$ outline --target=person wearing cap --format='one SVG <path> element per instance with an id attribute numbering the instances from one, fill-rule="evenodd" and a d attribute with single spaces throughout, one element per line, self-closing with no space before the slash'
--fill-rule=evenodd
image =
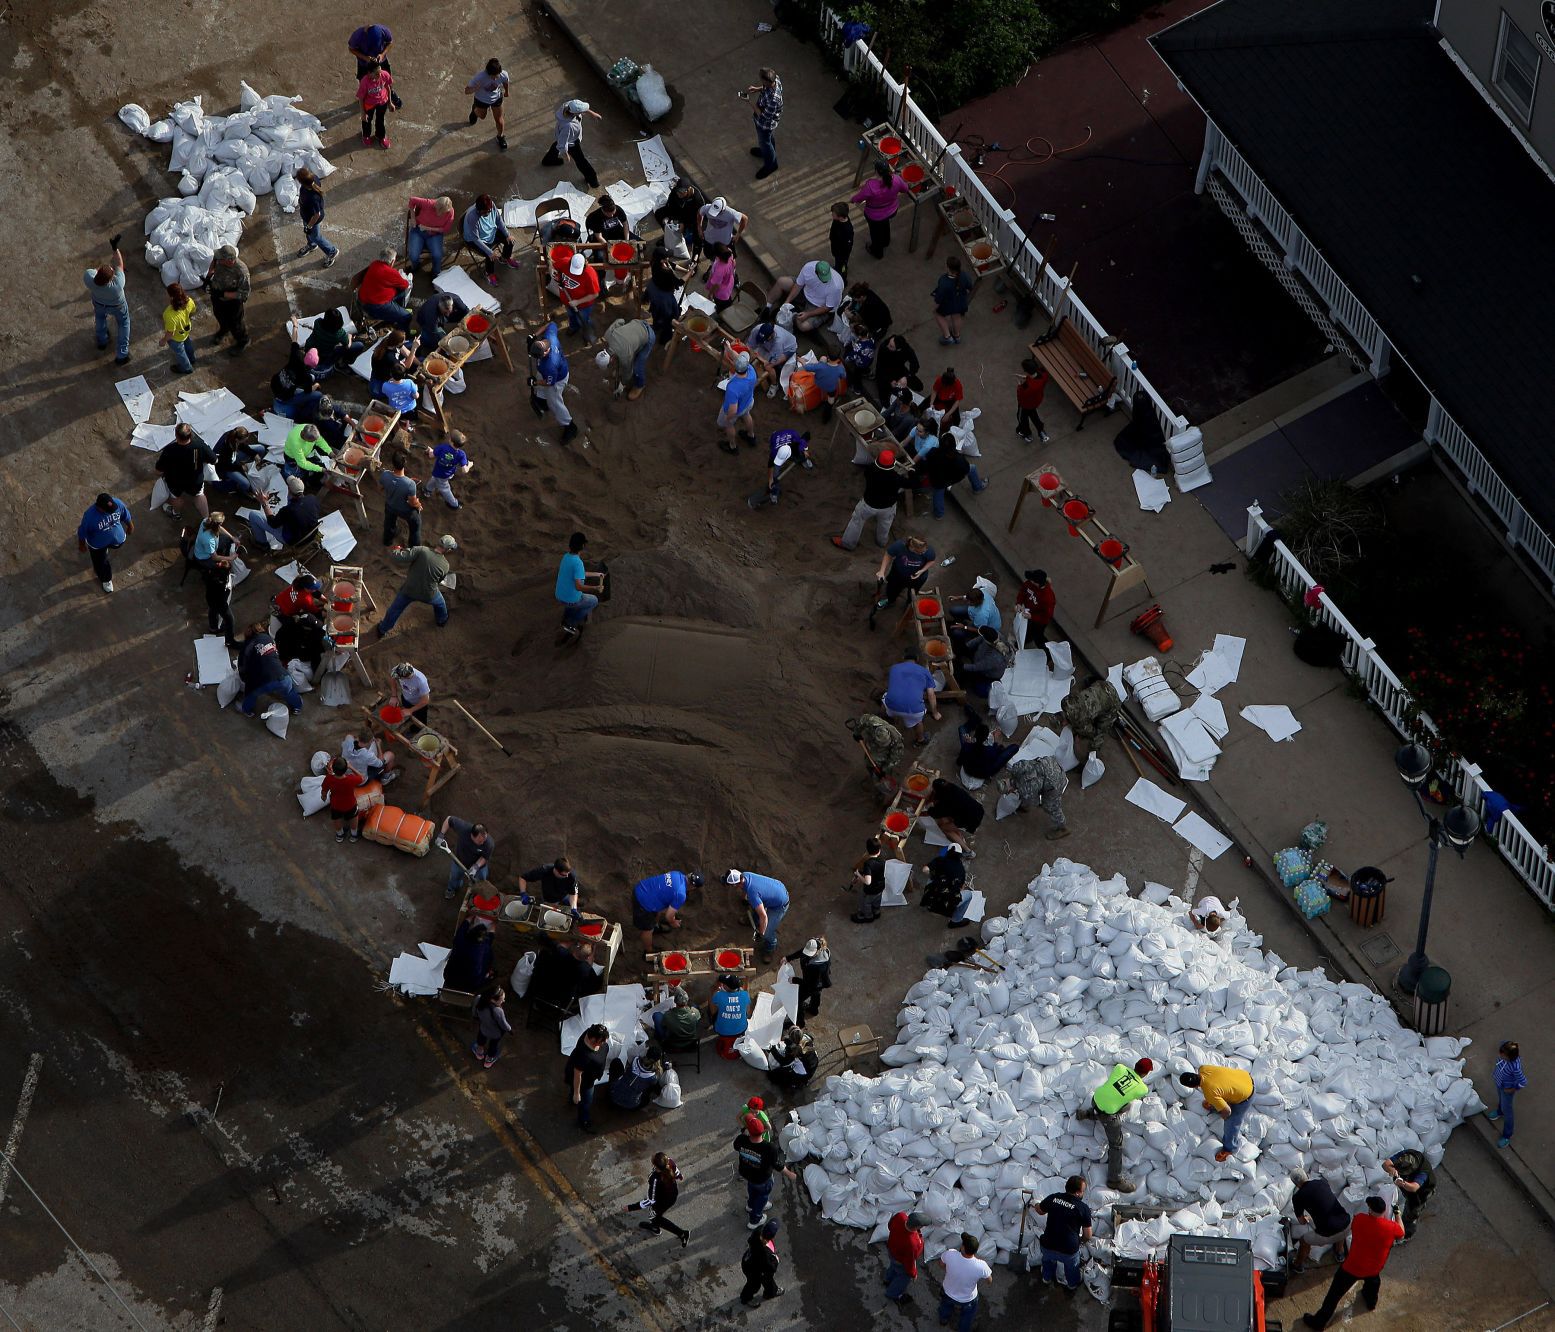
<path id="1" fill-rule="evenodd" d="M 914 743 L 920 747 L 927 743 L 924 727 L 925 714 L 940 722 L 942 716 L 938 708 L 934 676 L 917 658 L 917 649 L 910 646 L 903 649 L 902 658 L 889 669 L 883 705 L 888 716 L 914 735 Z"/>
<path id="2" fill-rule="evenodd" d="M 107 492 L 101 492 L 85 511 L 78 526 L 78 550 L 89 555 L 94 573 L 105 593 L 114 593 L 111 552 L 122 547 L 135 529 L 129 508 L 123 501 Z"/>
<path id="3" fill-rule="evenodd" d="M 405 523 L 409 546 L 414 547 L 421 543 L 422 501 L 419 496 L 417 482 L 406 475 L 407 460 L 403 451 L 396 449 L 380 473 L 380 484 L 384 494 L 384 513 L 382 545 L 387 548 L 395 544 L 400 522 Z"/>
<path id="4" fill-rule="evenodd" d="M 766 1221 L 767 1206 L 774 1183 L 774 1173 L 779 1172 L 791 1179 L 797 1178 L 793 1170 L 788 1167 L 780 1150 L 762 1120 L 754 1115 L 745 1117 L 742 1132 L 732 1141 L 739 1175 L 747 1185 L 748 1228 L 755 1230 Z M 725 976 L 724 983 L 733 980 L 738 984 L 737 978 Z"/>
<path id="5" fill-rule="evenodd" d="M 891 220 L 898 210 L 900 197 L 911 192 L 911 188 L 887 161 L 876 159 L 872 177 L 851 197 L 851 202 L 862 204 L 869 231 L 869 240 L 865 250 L 876 259 L 883 259 L 891 241 Z"/>
<path id="6" fill-rule="evenodd" d="M 705 195 L 688 177 L 678 178 L 669 198 L 654 214 L 655 219 L 664 227 L 668 251 L 681 257 L 695 260 L 702 248 L 699 220 L 699 215 L 707 201 Z"/>
<path id="7" fill-rule="evenodd" d="M 392 783 L 399 776 L 394 753 L 384 751 L 383 745 L 369 728 L 364 728 L 347 734 L 342 742 L 340 754 L 350 769 L 368 781 L 378 781 L 385 785 Z"/>
<path id="8" fill-rule="evenodd" d="M 513 258 L 513 242 L 507 231 L 500 211 L 489 194 L 481 194 L 465 213 L 462 225 L 462 235 L 467 244 L 484 258 L 487 284 L 496 285 L 497 248 L 501 250 L 503 262 L 509 267 L 518 267 L 520 262 Z"/>
<path id="9" fill-rule="evenodd" d="M 566 271 L 557 275 L 558 291 L 568 317 L 569 334 L 584 334 L 584 346 L 592 345 L 595 339 L 592 323 L 592 313 L 601 293 L 599 270 L 590 264 L 583 252 L 575 252 L 569 261 Z"/>
<path id="10" fill-rule="evenodd" d="M 1204 1109 L 1217 1114 L 1223 1119 L 1222 1149 L 1215 1153 L 1216 1162 L 1225 1162 L 1236 1149 L 1242 1121 L 1251 1107 L 1255 1088 L 1252 1076 L 1247 1070 L 1206 1064 L 1194 1072 L 1181 1073 L 1178 1080 L 1183 1087 L 1200 1090 L 1203 1099 Z"/>
<path id="11" fill-rule="evenodd" d="M 831 956 L 825 936 L 817 936 L 806 941 L 799 951 L 786 956 L 786 961 L 799 967 L 797 975 L 799 1011 L 795 1018 L 795 1024 L 801 1028 L 806 1026 L 806 1017 L 819 1016 L 822 992 L 831 986 Z"/>
<path id="12" fill-rule="evenodd" d="M 750 353 L 742 351 L 734 355 L 731 372 L 726 381 L 723 401 L 717 419 L 717 425 L 725 434 L 718 447 L 731 454 L 737 454 L 736 434 L 750 445 L 755 445 L 753 410 L 758 373 L 752 368 Z"/>
<path id="13" fill-rule="evenodd" d="M 671 1006 L 667 1011 L 656 1011 L 651 1014 L 651 1026 L 655 1036 L 662 1042 L 675 1047 L 689 1047 L 696 1044 L 699 1039 L 703 1012 L 696 1006 L 685 989 L 678 985 L 670 986 L 669 995 Z"/>
<path id="14" fill-rule="evenodd" d="M 376 638 L 381 639 L 391 631 L 406 608 L 413 602 L 427 603 L 433 610 L 437 627 L 445 626 L 449 617 L 449 610 L 439 587 L 449 572 L 448 554 L 458 550 L 458 543 L 452 535 L 442 535 L 435 548 L 419 544 L 410 548 L 396 547 L 390 551 L 390 559 L 396 563 L 409 566 L 408 574 L 385 615 L 375 629 Z"/>
<path id="15" fill-rule="evenodd" d="M 503 104 L 509 94 L 510 80 L 499 59 L 494 57 L 488 60 L 482 70 L 472 77 L 464 90 L 473 96 L 467 124 L 474 126 L 479 119 L 484 119 L 489 112 L 493 118 L 499 151 L 506 151 L 508 147 L 505 131 Z"/>
<path id="16" fill-rule="evenodd" d="M 639 400 L 644 390 L 649 356 L 656 343 L 653 327 L 647 319 L 640 316 L 635 318 L 620 318 L 614 321 L 605 332 L 606 358 L 603 368 L 613 363 L 619 384 L 630 384 L 625 396 L 631 401 Z"/>
<path id="17" fill-rule="evenodd" d="M 779 169 L 775 141 L 775 132 L 783 111 L 783 95 L 781 82 L 775 70 L 764 66 L 758 72 L 758 83 L 750 86 L 740 95 L 747 100 L 752 93 L 756 94 L 752 117 L 758 144 L 750 152 L 764 163 L 756 174 L 756 180 L 765 179 Z"/>
<path id="18" fill-rule="evenodd" d="M 1122 1121 L 1130 1115 L 1132 1104 L 1151 1094 L 1145 1079 L 1153 1069 L 1153 1061 L 1143 1056 L 1130 1068 L 1120 1063 L 1114 1065 L 1104 1081 L 1093 1093 L 1090 1104 L 1081 1107 L 1075 1114 L 1078 1120 L 1098 1119 L 1102 1123 L 1107 1143 L 1107 1187 L 1123 1193 L 1132 1193 L 1137 1186 L 1125 1171 Z"/>
<path id="19" fill-rule="evenodd" d="M 83 271 L 83 283 L 90 294 L 93 308 L 95 339 L 98 350 L 105 350 L 109 347 L 108 320 L 113 319 L 117 337 L 116 365 L 124 365 L 129 359 L 131 320 L 125 292 L 125 273 L 122 255 L 118 247 L 121 237 L 116 234 L 109 243 L 113 262 Z"/>
<path id="20" fill-rule="evenodd" d="M 644 953 L 652 951 L 654 934 L 681 928 L 680 911 L 686 903 L 688 889 L 702 887 L 703 875 L 673 870 L 645 878 L 634 885 L 632 901 L 632 925 L 639 930 Z"/>
<path id="21" fill-rule="evenodd" d="M 769 962 L 777 950 L 778 928 L 790 905 L 789 891 L 782 882 L 771 877 L 731 868 L 726 876 L 725 883 L 743 892 L 758 945 L 761 961 Z"/>
<path id="22" fill-rule="evenodd" d="M 918 1275 L 918 1265 L 924 1255 L 924 1241 L 921 1233 L 928 1220 L 924 1213 L 903 1211 L 893 1214 L 888 1223 L 887 1250 L 890 1259 L 885 1275 L 886 1297 L 899 1306 L 905 1306 L 910 1300 L 908 1289 Z"/>
<path id="23" fill-rule="evenodd" d="M 1024 620 L 1027 631 L 1025 638 L 1026 643 L 1040 644 L 1045 640 L 1049 626 L 1053 623 L 1056 606 L 1056 595 L 1050 584 L 1046 571 L 1041 569 L 1028 569 L 1023 574 L 1023 579 L 1015 599 L 1015 614 L 1018 620 Z"/>
<path id="24" fill-rule="evenodd" d="M 567 552 L 560 561 L 555 591 L 556 600 L 564 606 L 563 634 L 573 640 L 577 639 L 599 602 L 599 595 L 603 590 L 604 574 L 600 571 L 587 571 L 582 559 L 582 552 L 587 543 L 587 536 L 581 532 L 573 532 L 569 539 Z"/>
<path id="25" fill-rule="evenodd" d="M 397 687 L 398 704 L 408 719 L 413 719 L 422 726 L 429 725 L 430 707 L 430 686 L 428 677 L 409 662 L 399 662 L 390 670 Z"/>
<path id="26" fill-rule="evenodd" d="M 1335 1313 L 1342 1297 L 1358 1282 L 1362 1287 L 1362 1298 L 1368 1310 L 1376 1310 L 1380 1295 L 1380 1278 L 1394 1245 L 1404 1238 L 1404 1227 L 1387 1215 L 1387 1203 L 1379 1196 L 1373 1195 L 1366 1198 L 1366 1211 L 1352 1218 L 1349 1250 L 1333 1278 L 1319 1310 L 1302 1316 L 1304 1326 L 1322 1331 Z"/>
<path id="27" fill-rule="evenodd" d="M 716 1051 L 722 1059 L 733 1061 L 741 1057 L 734 1047 L 740 1036 L 746 1034 L 751 1006 L 751 997 L 738 976 L 732 973 L 720 975 L 718 986 L 712 991 L 707 1004 L 707 1014 L 714 1027 Z M 638 916 L 634 906 L 634 924 Z M 762 1126 L 762 1121 L 756 1118 L 755 1123 Z"/>
<path id="28" fill-rule="evenodd" d="M 524 884 L 537 885 L 537 892 L 543 902 L 577 911 L 580 899 L 580 885 L 575 871 L 566 856 L 559 856 L 552 862 L 535 868 L 520 876 Z"/>
<path id="29" fill-rule="evenodd" d="M 469 307 L 460 297 L 448 292 L 438 292 L 419 306 L 414 316 L 419 335 L 416 354 L 423 358 L 431 354 L 446 335 L 454 330 L 469 313 Z"/>
<path id="30" fill-rule="evenodd" d="M 252 717 L 259 699 L 272 694 L 279 695 L 294 716 L 302 712 L 302 700 L 273 640 L 262 622 L 257 622 L 247 628 L 238 658 L 237 671 L 245 691 L 238 707 L 244 716 Z"/>
<path id="31" fill-rule="evenodd" d="M 792 332 L 774 321 L 765 321 L 755 327 L 750 337 L 749 350 L 758 369 L 758 386 L 764 383 L 768 385 L 768 396 L 775 396 L 779 389 L 779 373 L 782 366 L 797 352 L 797 341 Z"/>
<path id="32" fill-rule="evenodd" d="M 438 832 L 439 841 L 447 841 L 451 831 L 455 837 L 451 850 L 454 861 L 445 888 L 445 899 L 452 900 L 467 882 L 474 883 L 488 880 L 496 844 L 483 823 L 468 821 L 451 815 L 444 818 Z"/>
<path id="33" fill-rule="evenodd" d="M 278 511 L 273 507 L 274 502 L 266 491 L 259 494 L 260 509 L 247 511 L 246 515 L 252 532 L 258 541 L 274 551 L 302 541 L 316 532 L 320 519 L 319 499 L 307 493 L 302 477 L 294 475 L 286 478 L 287 500 Z"/>
<path id="34" fill-rule="evenodd" d="M 179 512 L 186 512 L 188 504 L 192 504 L 202 519 L 209 514 L 209 504 L 204 492 L 206 467 L 214 464 L 215 459 L 209 448 L 187 423 L 181 423 L 175 427 L 174 438 L 158 453 L 155 468 L 168 488 L 171 503 Z"/>
<path id="35" fill-rule="evenodd" d="M 866 523 L 873 519 L 875 526 L 875 540 L 877 547 L 887 548 L 900 493 L 910 483 L 908 477 L 896 470 L 897 452 L 888 448 L 880 451 L 873 464 L 865 469 L 863 496 L 856 505 L 843 533 L 830 538 L 832 544 L 839 549 L 849 551 L 856 549 Z"/>
<path id="36" fill-rule="evenodd" d="M 382 248 L 378 257 L 369 264 L 362 276 L 357 293 L 363 312 L 369 318 L 390 324 L 403 331 L 411 325 L 412 315 L 406 304 L 411 283 L 409 278 L 396 267 L 397 251 L 391 246 Z"/>
<path id="37" fill-rule="evenodd" d="M 788 426 L 773 432 L 769 439 L 769 460 L 767 468 L 767 486 L 764 499 L 758 496 L 748 500 L 749 507 L 755 508 L 777 503 L 781 494 L 780 478 L 784 470 L 797 454 L 801 466 L 806 470 L 814 470 L 814 464 L 809 454 L 810 432 L 800 432 Z"/>
<path id="38" fill-rule="evenodd" d="M 794 332 L 812 332 L 829 324 L 842 301 L 845 289 L 844 277 L 823 260 L 807 262 L 795 277 L 781 276 L 767 294 L 767 310 L 772 311 L 786 302 L 794 307 Z"/>
<path id="39" fill-rule="evenodd" d="M 730 206 L 724 197 L 718 196 L 700 208 L 697 215 L 697 234 L 701 248 L 709 248 L 716 243 L 732 247 L 748 226 L 748 217 Z"/>
<path id="40" fill-rule="evenodd" d="M 309 422 L 315 419 L 324 395 L 318 388 L 321 355 L 317 349 L 306 349 L 293 342 L 286 364 L 272 377 L 270 386 L 274 401 L 272 409 L 276 414 L 297 422 Z"/>
<path id="41" fill-rule="evenodd" d="M 784 1294 L 783 1288 L 777 1285 L 775 1277 L 781 1263 L 774 1240 L 780 1229 L 780 1221 L 772 1219 L 752 1231 L 744 1254 L 741 1260 L 741 1269 L 746 1278 L 739 1297 L 742 1306 L 755 1306 L 758 1289 L 764 1301 Z"/>
<path id="42" fill-rule="evenodd" d="M 596 190 L 599 186 L 598 176 L 582 150 L 583 124 L 585 116 L 602 119 L 599 113 L 592 110 L 588 102 L 574 98 L 560 103 L 555 111 L 556 131 L 555 140 L 540 164 L 547 166 L 560 166 L 569 156 L 581 172 L 588 187 Z"/>
<path id="43" fill-rule="evenodd" d="M 241 355 L 250 340 L 245 321 L 245 307 L 250 295 L 251 286 L 249 268 L 239 259 L 236 247 L 230 244 L 223 244 L 216 249 L 206 276 L 206 285 L 212 297 L 212 310 L 219 329 L 212 339 L 212 345 L 218 345 L 230 336 L 235 341 L 228 354 L 234 357 Z"/>
<path id="44" fill-rule="evenodd" d="M 1291 1238 L 1297 1242 L 1298 1248 L 1291 1267 L 1293 1273 L 1302 1273 L 1314 1250 L 1321 1252 L 1337 1247 L 1341 1258 L 1352 1229 L 1352 1218 L 1325 1179 L 1309 1177 L 1307 1171 L 1298 1167 L 1291 1170 L 1289 1177 L 1295 1188 L 1290 1202 L 1293 1218 Z"/>
<path id="45" fill-rule="evenodd" d="M 449 196 L 433 198 L 410 196 L 408 200 L 406 223 L 407 247 L 407 260 L 409 271 L 414 273 L 424 253 L 431 256 L 433 279 L 437 277 L 442 269 L 446 239 L 453 229 L 456 219 L 454 204 Z"/>
<path id="46" fill-rule="evenodd" d="M 764 1098 L 757 1096 L 751 1096 L 737 1114 L 737 1121 L 743 1127 L 747 1117 L 753 1116 L 760 1121 L 766 1134 L 770 1136 L 772 1132 L 771 1117 L 766 1111 Z"/>
<path id="47" fill-rule="evenodd" d="M 550 322 L 529 340 L 531 391 L 540 399 L 559 425 L 563 427 L 562 442 L 567 443 L 578 435 L 577 426 L 565 401 L 565 393 L 569 379 L 569 365 L 561 349 L 556 323 Z"/>

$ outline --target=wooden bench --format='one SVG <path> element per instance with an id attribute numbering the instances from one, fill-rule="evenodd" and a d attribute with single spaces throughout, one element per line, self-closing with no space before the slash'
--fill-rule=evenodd
<path id="1" fill-rule="evenodd" d="M 1081 415 L 1079 429 L 1083 429 L 1088 414 L 1104 407 L 1118 379 L 1066 316 L 1062 317 L 1046 333 L 1030 346 L 1031 355 L 1046 369 L 1050 378 Z"/>

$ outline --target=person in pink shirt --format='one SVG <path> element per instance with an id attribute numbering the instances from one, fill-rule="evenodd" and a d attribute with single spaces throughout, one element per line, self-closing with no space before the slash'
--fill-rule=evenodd
<path id="1" fill-rule="evenodd" d="M 385 116 L 390 107 L 393 79 L 392 74 L 378 62 L 369 62 L 367 70 L 360 79 L 356 99 L 360 105 L 362 114 L 362 139 L 364 146 L 371 146 L 375 137 L 383 149 L 391 147 L 385 128 Z"/>
<path id="2" fill-rule="evenodd" d="M 733 250 L 728 245 L 714 244 L 711 248 L 712 259 L 704 283 L 717 309 L 722 310 L 733 303 L 738 278 L 736 258 Z"/>
<path id="3" fill-rule="evenodd" d="M 455 211 L 451 199 L 447 196 L 431 199 L 412 196 L 409 200 L 407 227 L 407 254 L 410 271 L 414 273 L 424 252 L 432 256 L 432 278 L 439 276 L 443 264 L 445 239 L 455 224 Z"/>
<path id="4" fill-rule="evenodd" d="M 863 185 L 852 197 L 852 202 L 862 204 L 869 231 L 869 241 L 865 249 L 876 259 L 882 259 L 891 239 L 890 221 L 898 210 L 900 195 L 910 192 L 910 187 L 886 162 L 876 161 L 874 169 L 874 177 Z"/>

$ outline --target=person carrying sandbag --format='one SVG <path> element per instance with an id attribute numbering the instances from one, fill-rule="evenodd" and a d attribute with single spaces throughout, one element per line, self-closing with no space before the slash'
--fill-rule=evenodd
<path id="1" fill-rule="evenodd" d="M 1120 1063 L 1114 1066 L 1103 1083 L 1093 1092 L 1091 1103 L 1077 1110 L 1076 1118 L 1081 1120 L 1098 1119 L 1102 1123 L 1108 1146 L 1108 1164 L 1107 1187 L 1122 1193 L 1132 1193 L 1138 1185 L 1125 1172 L 1122 1121 L 1131 1113 L 1130 1108 L 1133 1103 L 1151 1094 L 1145 1078 L 1154 1069 L 1153 1061 L 1143 1056 L 1130 1069 Z"/>

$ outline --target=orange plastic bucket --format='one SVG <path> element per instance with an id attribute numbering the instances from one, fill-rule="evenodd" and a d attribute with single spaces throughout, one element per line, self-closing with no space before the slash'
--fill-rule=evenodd
<path id="1" fill-rule="evenodd" d="M 992 244 L 986 241 L 979 241 L 972 244 L 968 249 L 975 262 L 980 264 L 988 261 L 993 257 L 994 251 Z"/>
<path id="2" fill-rule="evenodd" d="M 689 968 L 689 960 L 686 955 L 678 952 L 664 954 L 661 960 L 662 967 L 665 972 L 676 973 L 685 973 Z"/>
<path id="3" fill-rule="evenodd" d="M 428 375 L 433 378 L 441 378 L 449 373 L 449 363 L 441 357 L 435 356 L 428 358 L 424 365 Z"/>
<path id="4" fill-rule="evenodd" d="M 478 336 L 483 335 L 491 328 L 491 321 L 483 315 L 472 313 L 464 321 L 465 328 L 471 333 Z"/>
<path id="5" fill-rule="evenodd" d="M 924 654 L 932 659 L 942 660 L 948 657 L 950 653 L 950 644 L 948 640 L 936 638 L 924 640 L 923 646 Z"/>
<path id="6" fill-rule="evenodd" d="M 405 711 L 400 707 L 392 705 L 387 705 L 379 709 L 378 714 L 381 720 L 388 725 L 393 726 L 400 724 L 405 718 Z"/>
<path id="7" fill-rule="evenodd" d="M 567 268 L 575 252 L 572 246 L 564 244 L 557 244 L 551 248 L 549 259 L 553 267 L 559 271 Z"/>
<path id="8" fill-rule="evenodd" d="M 578 924 L 576 928 L 579 934 L 596 937 L 602 935 L 604 930 L 604 921 L 593 921 Z"/>
<path id="9" fill-rule="evenodd" d="M 744 959 L 739 951 L 732 949 L 719 950 L 715 957 L 715 963 L 720 970 L 725 971 L 741 968 Z"/>
<path id="10" fill-rule="evenodd" d="M 886 136 L 880 140 L 879 148 L 883 155 L 893 159 L 901 154 L 903 147 L 902 140 L 893 136 Z"/>
<path id="11" fill-rule="evenodd" d="M 901 174 L 904 182 L 915 189 L 921 186 L 926 177 L 926 171 L 922 166 L 916 163 L 909 163 L 902 169 Z"/>
<path id="12" fill-rule="evenodd" d="M 927 597 L 918 599 L 916 608 L 919 617 L 927 619 L 938 617 L 941 613 L 941 604 L 937 599 Z"/>
<path id="13" fill-rule="evenodd" d="M 632 261 L 636 256 L 636 247 L 629 242 L 614 242 L 610 250 L 610 258 L 617 263 Z M 618 268 L 614 270 L 615 281 L 624 281 L 629 275 L 630 270 L 625 268 Z"/>
<path id="14" fill-rule="evenodd" d="M 925 774 L 917 773 L 909 775 L 904 784 L 907 791 L 915 797 L 920 796 L 927 792 L 931 785 L 931 779 Z"/>
<path id="15" fill-rule="evenodd" d="M 370 414 L 362 418 L 361 429 L 368 442 L 376 444 L 381 438 L 386 427 L 386 421 L 380 415 Z"/>
<path id="16" fill-rule="evenodd" d="M 899 811 L 893 811 L 885 816 L 884 823 L 885 829 L 892 834 L 901 835 L 906 833 L 911 826 L 911 817 L 906 813 Z"/>

